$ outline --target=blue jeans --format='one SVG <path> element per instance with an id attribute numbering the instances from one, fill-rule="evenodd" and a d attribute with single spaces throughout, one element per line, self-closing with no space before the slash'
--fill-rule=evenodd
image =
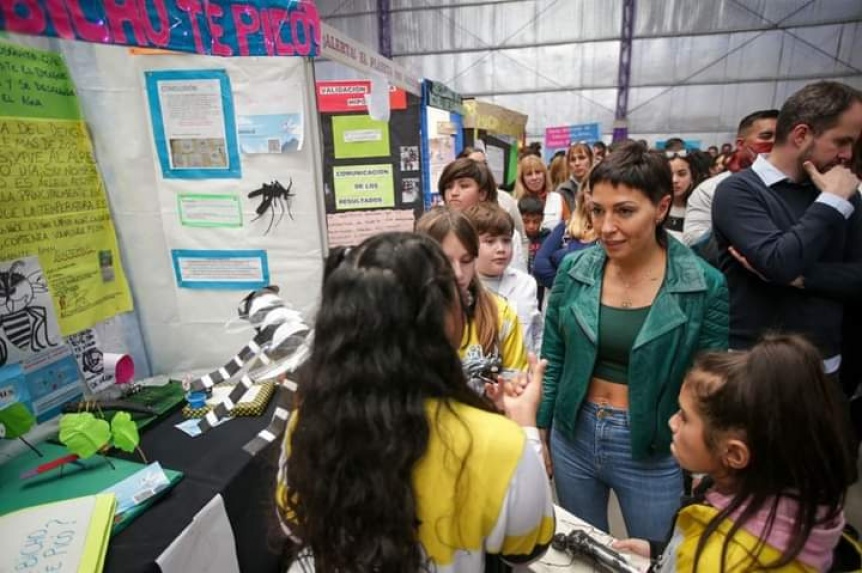
<path id="1" fill-rule="evenodd" d="M 675 513 L 679 509 L 683 490 L 682 471 L 671 455 L 658 455 L 642 460 L 632 460 L 628 411 L 585 402 L 579 413 L 574 441 L 570 441 L 555 429 L 550 432 L 550 447 L 554 469 L 554 476 L 559 502 L 563 508 L 594 526 L 608 533 L 608 508 L 609 492 L 612 488 L 619 500 L 628 535 L 632 537 L 657 540 L 664 539 L 670 529 Z"/>

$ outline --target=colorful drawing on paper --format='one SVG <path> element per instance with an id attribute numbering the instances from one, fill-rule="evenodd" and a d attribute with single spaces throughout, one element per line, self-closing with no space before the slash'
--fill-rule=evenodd
<path id="1" fill-rule="evenodd" d="M 282 114 L 258 115 L 244 115 L 237 118 L 240 151 L 244 154 L 278 154 L 294 152 L 302 149 L 303 141 L 303 117 L 301 113 L 286 113 Z"/>
<path id="2" fill-rule="evenodd" d="M 229 78 L 225 70 L 203 70 L 195 71 L 173 70 L 169 71 L 148 71 L 145 75 L 155 141 L 163 177 L 168 178 L 198 179 L 209 178 L 240 178 L 241 174 L 232 96 Z"/>
<path id="3" fill-rule="evenodd" d="M 9 363 L 18 363 L 31 356 L 62 343 L 59 326 L 54 311 L 52 300 L 40 266 L 36 257 L 29 257 L 13 261 L 0 262 L 0 366 Z"/>
<path id="4" fill-rule="evenodd" d="M 104 319 L 132 309 L 131 298 L 120 260 L 116 237 L 102 181 L 96 165 L 86 126 L 81 119 L 71 79 L 61 57 L 54 53 L 0 43 L 0 70 L 14 70 L 15 99 L 20 105 L 0 106 L 0 153 L 12 161 L 8 169 L 0 170 L 0 261 L 12 262 L 37 255 L 50 290 L 61 333 L 65 335 L 87 328 Z"/>
<path id="5" fill-rule="evenodd" d="M 176 0 L 124 3 L 95 1 L 79 2 L 8 2 L 4 0 L 0 28 L 15 33 L 54 37 L 106 44 L 137 46 L 218 56 L 286 56 L 317 57 L 321 48 L 321 22 L 315 2 L 305 0 L 221 0 L 217 3 L 191 3 Z"/>
<path id="6" fill-rule="evenodd" d="M 335 158 L 339 159 L 377 157 L 386 157 L 390 156 L 389 126 L 387 122 L 373 120 L 369 115 L 353 115 L 349 116 L 332 116 L 332 122 Z"/>
<path id="7" fill-rule="evenodd" d="M 392 164 L 379 164 L 377 165 L 347 166 L 339 166 L 333 167 L 333 178 L 335 193 L 336 209 L 342 210 L 368 209 L 394 207 L 394 189 Z"/>

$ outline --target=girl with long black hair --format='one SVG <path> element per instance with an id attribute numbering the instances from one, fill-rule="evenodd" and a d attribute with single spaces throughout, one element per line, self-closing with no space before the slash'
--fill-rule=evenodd
<path id="1" fill-rule="evenodd" d="M 316 325 L 313 351 L 300 380 L 297 409 L 288 425 L 276 497 L 282 523 L 298 546 L 298 557 L 291 570 L 329 572 L 482 571 L 490 554 L 514 564 L 530 561 L 543 553 L 555 530 L 549 487 L 537 449 L 541 448 L 535 423 L 544 364 L 532 359 L 531 374 L 488 386 L 508 417 L 493 412 L 488 402 L 468 388 L 457 351 L 463 328 L 461 301 L 451 265 L 436 242 L 419 234 L 389 233 L 372 237 L 350 252 L 339 265 L 330 264 Z"/>
<path id="2" fill-rule="evenodd" d="M 686 378 L 679 396 L 680 409 L 668 422 L 673 433 L 672 452 L 683 468 L 708 474 L 708 489 L 676 516 L 674 532 L 655 570 L 680 572 L 709 571 L 750 571 L 803 572 L 832 570 L 835 546 L 841 541 L 845 521 L 842 509 L 848 486 L 857 478 L 854 457 L 844 418 L 835 414 L 841 411 L 839 389 L 823 372 L 822 359 L 813 345 L 797 335 L 768 335 L 747 352 L 711 353 L 700 356 Z M 619 540 L 615 546 L 646 556 L 660 548 L 643 540 Z M 858 571 L 858 552 L 853 570 Z"/>

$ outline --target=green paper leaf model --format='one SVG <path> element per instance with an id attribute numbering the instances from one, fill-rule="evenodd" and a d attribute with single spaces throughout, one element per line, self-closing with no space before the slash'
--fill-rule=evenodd
<path id="1" fill-rule="evenodd" d="M 35 423 L 36 419 L 24 404 L 17 402 L 0 411 L 0 438 L 12 439 L 26 434 Z"/>
<path id="2" fill-rule="evenodd" d="M 120 411 L 115 414 L 111 422 L 111 431 L 113 435 L 113 445 L 119 449 L 131 453 L 136 449 L 139 443 L 140 439 L 137 427 L 130 414 L 127 412 Z"/>
<path id="3" fill-rule="evenodd" d="M 83 459 L 89 458 L 100 450 L 109 442 L 111 435 L 110 425 L 103 419 L 97 419 L 90 413 L 67 414 L 61 417 L 59 439 L 69 450 Z"/>

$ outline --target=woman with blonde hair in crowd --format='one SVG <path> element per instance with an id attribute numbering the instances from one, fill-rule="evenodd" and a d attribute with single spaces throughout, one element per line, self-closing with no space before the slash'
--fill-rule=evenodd
<path id="1" fill-rule="evenodd" d="M 565 152 L 559 151 L 553 157 L 549 165 L 548 170 L 550 181 L 550 186 L 552 190 L 558 189 L 569 177 L 568 169 Z"/>
<path id="2" fill-rule="evenodd" d="M 536 197 L 541 200 L 544 205 L 549 194 L 552 190 L 547 168 L 541 158 L 534 155 L 526 155 L 519 161 L 518 166 L 514 192 L 514 196 L 516 200 L 520 200 L 524 196 L 531 195 Z"/>
<path id="3" fill-rule="evenodd" d="M 556 276 L 557 270 L 566 255 L 589 247 L 595 244 L 597 236 L 589 216 L 589 195 L 588 184 L 586 180 L 580 191 L 581 195 L 576 202 L 575 211 L 567 222 L 560 222 L 545 240 L 536 255 L 533 268 L 533 274 L 540 286 L 551 289 Z"/>
<path id="4" fill-rule="evenodd" d="M 586 179 L 593 164 L 593 151 L 589 144 L 581 142 L 572 144 L 568 149 L 566 159 L 570 178 L 556 189 L 556 193 L 549 195 L 545 207 L 545 224 L 547 228 L 553 228 L 559 221 L 568 221 L 575 209 L 576 201 L 580 187 Z"/>

